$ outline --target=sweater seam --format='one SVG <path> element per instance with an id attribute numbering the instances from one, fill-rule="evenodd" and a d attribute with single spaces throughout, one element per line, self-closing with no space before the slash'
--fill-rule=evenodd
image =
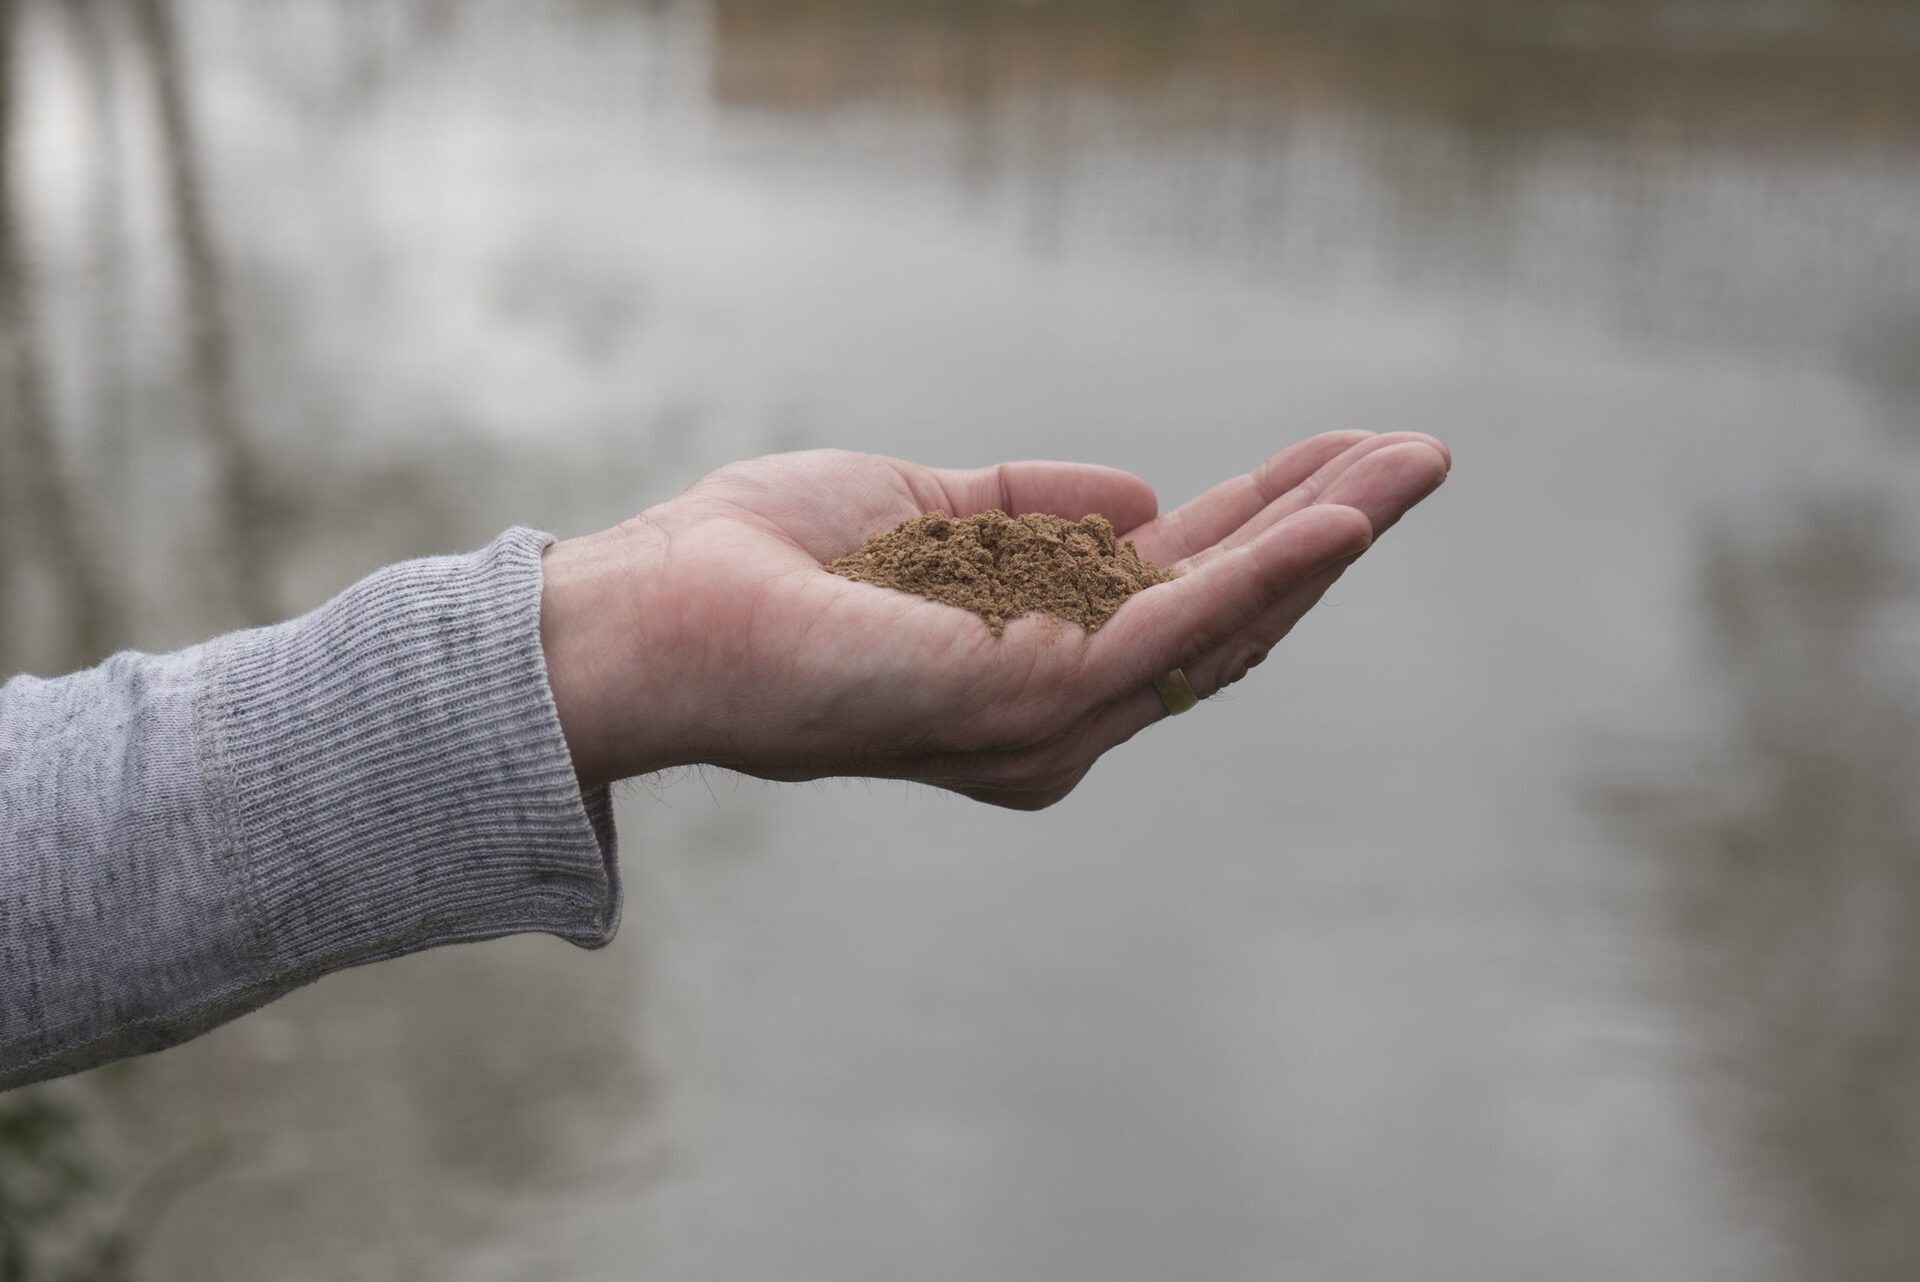
<path id="1" fill-rule="evenodd" d="M 254 969 L 254 983 L 272 978 L 272 954 L 256 869 L 241 832 L 241 817 L 236 813 L 241 792 L 226 737 L 223 718 L 226 701 L 225 651 L 231 641 L 223 639 L 210 645 L 202 663 L 207 677 L 196 701 L 195 718 L 201 768 L 214 798 L 212 810 L 224 861 L 235 881 L 249 933 Z"/>

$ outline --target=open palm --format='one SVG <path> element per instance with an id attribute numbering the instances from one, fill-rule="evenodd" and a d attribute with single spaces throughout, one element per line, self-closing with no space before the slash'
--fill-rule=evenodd
<path id="1" fill-rule="evenodd" d="M 1065 797 L 1101 754 L 1166 714 L 1149 683 L 1156 674 L 1180 665 L 1202 698 L 1240 678 L 1313 606 L 1348 563 L 1443 479 L 1451 460 L 1433 437 L 1350 432 L 1314 437 L 1160 517 L 1148 484 L 1115 468 L 1035 461 L 960 472 L 843 450 L 785 453 L 727 466 L 613 532 L 553 550 L 597 586 L 595 625 L 573 631 L 592 671 L 554 684 L 572 742 L 597 764 L 581 774 L 611 778 L 677 763 L 711 762 L 775 780 L 846 774 L 920 779 L 1004 806 L 1035 809 Z M 1011 621 L 998 638 L 970 612 L 822 572 L 820 567 L 903 520 L 933 509 L 963 517 L 990 508 L 1078 517 L 1101 512 L 1147 557 L 1182 574 L 1131 599 L 1094 635 L 1035 615 Z"/>

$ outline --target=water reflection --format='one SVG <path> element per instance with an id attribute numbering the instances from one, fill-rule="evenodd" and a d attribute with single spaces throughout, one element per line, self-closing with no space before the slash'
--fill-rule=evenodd
<path id="1" fill-rule="evenodd" d="M 130 0 L 136 40 L 154 96 L 153 115 L 158 124 L 167 205 L 178 249 L 184 297 L 188 382 L 194 395 L 186 419 L 200 427 L 215 464 L 221 527 L 230 532 L 227 577 L 239 616 L 249 623 L 268 622 L 276 616 L 263 554 L 273 549 L 272 520 L 239 406 L 234 344 L 224 272 L 205 204 L 201 151 L 193 118 L 172 7 L 161 0 Z"/>
<path id="2" fill-rule="evenodd" d="M 1222 5 L 1115 0 L 1055 0 L 1041 4 L 964 0 L 905 7 L 878 0 L 715 0 L 717 93 L 734 100 L 801 109 L 862 99 L 911 97 L 975 108 L 1038 92 L 1065 90 L 1131 96 L 1188 82 L 1203 94 L 1289 100 L 1308 110 L 1348 103 L 1476 134 L 1528 138 L 1562 135 L 1634 137 L 1667 128 L 1695 139 L 1738 139 L 1769 148 L 1814 143 L 1870 144 L 1913 139 L 1920 95 L 1909 73 L 1920 30 L 1909 7 L 1884 0 L 1814 0 L 1761 14 L 1728 5 L 1679 7 L 1647 0 L 1544 4 L 1521 0 L 1351 5 L 1315 0 L 1244 0 Z"/>
<path id="3" fill-rule="evenodd" d="M 1886 317 L 1863 327 L 1851 349 L 1853 372 L 1883 405 L 1891 429 L 1910 439 L 1920 438 L 1920 312 L 1907 312 Z"/>
<path id="4" fill-rule="evenodd" d="M 1783 523 L 1736 518 L 1712 529 L 1701 560 L 1705 671 L 1713 678 L 1720 734 L 1696 763 L 1619 793 L 1621 820 L 1649 838 L 1663 881 L 1660 939 L 1671 952 L 1662 982 L 1680 999 L 1713 1075 L 1704 1104 L 1716 1138 L 1731 1145 L 1755 1221 L 1784 1237 L 1795 1261 L 1790 1276 L 1910 1279 L 1920 1267 L 1920 1092 L 1920 815 L 1911 784 L 1911 764 L 1920 757 L 1920 666 L 1914 662 L 1919 580 L 1899 507 L 1885 496 L 1855 495 L 1795 505 Z"/>
<path id="5" fill-rule="evenodd" d="M 0 546 L 0 599 L 15 599 L 16 584 L 35 563 L 53 580 L 30 585 L 53 598 L 57 634 L 68 653 L 97 654 L 113 628 L 110 595 L 94 533 L 78 509 L 68 466 L 56 434 L 39 302 L 34 293 L 14 177 L 18 167 L 14 154 L 21 60 L 17 51 L 19 14 L 13 0 L 0 6 L 0 395 L 5 406 L 0 443 L 7 458 L 5 544 Z"/>
<path id="6" fill-rule="evenodd" d="M 1896 776 L 1916 747 L 1885 622 L 1914 560 L 1912 531 L 1868 505 L 1775 509 L 1781 488 L 1898 482 L 1912 471 L 1920 263 L 1920 26 L 1904 4 L 1324 4 L 798 0 L 502 5 L 0 0 L 0 379 L 0 669 L 62 670 L 120 645 L 167 646 L 308 604 L 384 560 L 476 544 L 515 519 L 572 532 L 623 516 L 710 465 L 768 447 L 840 443 L 960 463 L 1023 452 L 1102 457 L 1151 472 L 1169 501 L 1305 429 L 1356 424 L 1444 430 L 1468 463 L 1418 540 L 1389 548 L 1265 686 L 1218 707 L 1202 736 L 1143 744 L 1096 779 L 1086 808 L 1019 826 L 881 790 L 775 790 L 671 779 L 622 803 L 634 905 L 621 945 L 591 960 L 538 939 L 459 950 L 329 980 L 204 1042 L 65 1088 L 89 1109 L 106 1223 L 187 1154 L 209 1165 L 147 1235 L 148 1277 L 895 1276 L 1161 1276 L 1766 1277 L 1774 1238 L 1742 1211 L 1723 1234 L 1711 1189 L 1745 1179 L 1805 1258 L 1886 1271 L 1912 1263 L 1896 1170 L 1913 1165 L 1910 952 L 1897 929 L 1916 826 Z M 1727 744 L 1664 789 L 1623 788 L 1628 826 L 1586 832 L 1560 772 L 1596 724 L 1662 733 L 1663 717 L 1726 730 Z M 1732 1148 L 1696 1149 L 1672 1118 L 1691 1090 L 1586 1049 L 1655 1017 L 1607 992 L 1623 935 L 1686 1017 L 1674 1056 L 1729 1066 L 1700 1092 Z M 1668 908 L 1650 951 L 1611 880 L 1646 847 Z M 1654 692 L 1723 681 L 1725 721 Z M 1748 510 L 1699 548 L 1699 509 Z M 1683 653 L 1704 592 L 1713 653 Z"/>
<path id="7" fill-rule="evenodd" d="M 961 3 L 907 7 L 850 0 L 787 4 L 723 0 L 714 7 L 713 90 L 725 104 L 810 118 L 811 133 L 783 138 L 815 165 L 838 157 L 933 169 L 966 188 L 1012 201 L 1042 247 L 1113 240 L 1137 253 L 1220 259 L 1293 288 L 1378 285 L 1413 292 L 1542 302 L 1643 344 L 1845 354 L 1920 290 L 1920 224 L 1909 215 L 1920 186 L 1920 17 L 1896 5 L 1811 4 L 1764 22 L 1738 9 L 1641 4 L 1187 5 Z"/>

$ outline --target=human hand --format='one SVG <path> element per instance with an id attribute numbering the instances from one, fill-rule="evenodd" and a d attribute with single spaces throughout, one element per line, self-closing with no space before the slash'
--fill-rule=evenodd
<path id="1" fill-rule="evenodd" d="M 769 456 L 723 467 L 674 498 L 609 531 L 548 548 L 541 628 L 554 698 L 583 787 L 681 764 L 712 763 L 776 781 L 850 775 L 916 779 L 1011 809 L 1040 809 L 1066 796 L 1103 753 L 1167 714 L 1150 681 L 1178 665 L 1203 699 L 1244 676 L 1313 606 L 1358 554 L 1443 481 L 1452 459 L 1440 441 L 1426 435 L 1335 432 L 1306 440 L 1161 517 L 1147 483 L 1115 468 L 1033 461 L 973 470 L 940 470 L 880 456 L 828 450 Z M 1075 518 L 1100 512 L 1150 560 L 1179 569 L 1181 577 L 1136 594 L 1096 634 L 1032 616 L 1012 620 L 998 638 L 971 612 L 826 573 L 822 566 L 909 517 L 937 509 L 962 517 L 991 507 Z"/>

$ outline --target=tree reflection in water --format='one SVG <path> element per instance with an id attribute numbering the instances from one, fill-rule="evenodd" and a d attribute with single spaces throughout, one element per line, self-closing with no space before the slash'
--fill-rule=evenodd
<path id="1" fill-rule="evenodd" d="M 34 294 L 19 198 L 13 187 L 18 169 L 13 145 L 17 132 L 20 9 L 15 0 L 0 0 L 0 407 L 0 448 L 7 462 L 0 475 L 0 593 L 12 595 L 36 561 L 50 581 L 33 585 L 64 609 L 64 643 L 73 652 L 97 654 L 116 627 L 96 539 L 75 502 L 70 460 L 63 457 L 49 383 L 39 304 Z"/>
<path id="2" fill-rule="evenodd" d="M 1901 541 L 1901 514 L 1886 501 L 1837 499 L 1806 502 L 1783 534 L 1750 520 L 1721 523 L 1707 537 L 1699 578 L 1706 644 L 1702 664 L 1721 707 L 1723 731 L 1713 753 L 1659 783 L 1620 788 L 1612 800 L 1659 861 L 1660 938 L 1673 952 L 1658 981 L 1680 1002 L 1691 1046 L 1708 1059 L 1704 1115 L 1764 1222 L 1781 1236 L 1791 1262 L 1786 1275 L 1877 1282 L 1920 1274 L 1920 928 L 1920 797 L 1912 778 L 1920 753 L 1920 664 L 1915 661 L 1915 569 Z"/>
<path id="3" fill-rule="evenodd" d="M 1394 308 L 1436 308 L 1463 325 L 1493 296 L 1568 349 L 1626 362 L 1727 370 L 1767 396 L 1804 360 L 1916 419 L 1914 157 L 1920 148 L 1920 35 L 1909 5 L 1809 1 L 1770 8 L 1765 31 L 1657 0 L 1180 4 L 1134 1 L 733 0 L 654 6 L 557 0 L 541 16 L 430 0 L 381 6 L 0 1 L 0 36 L 68 32 L 0 65 L 0 671 L 70 669 L 118 645 L 189 639 L 295 607 L 385 558 L 472 545 L 552 485 L 577 528 L 583 466 L 504 468 L 485 428 L 503 384 L 465 375 L 532 349 L 535 414 L 552 442 L 586 442 L 613 492 L 636 492 L 653 411 L 647 350 L 723 353 L 667 391 L 684 439 L 791 391 L 744 366 L 757 330 L 726 320 L 780 301 L 781 278 L 676 244 L 702 288 L 682 293 L 631 243 L 666 224 L 591 217 L 633 195 L 604 174 L 659 162 L 667 179 L 720 180 L 781 216 L 784 166 L 831 196 L 834 219 L 876 231 L 903 208 L 874 191 L 929 175 L 948 213 L 1011 207 L 1070 254 L 1118 247 L 1188 285 L 1224 267 L 1280 311 L 1376 286 Z M 1730 524 L 1711 539 L 1702 574 L 1727 743 L 1706 764 L 1619 799 L 1661 858 L 1663 971 L 1724 1073 L 1704 1102 L 1808 1266 L 1785 1275 L 1913 1276 L 1915 1012 L 1915 818 L 1899 768 L 1916 757 L 1911 671 L 1881 641 L 1908 588 L 1892 512 L 1816 504 L 1784 539 Z M 489 1221 L 543 1180 L 581 1173 L 577 1131 L 628 1132 L 650 1090 L 622 1033 L 639 1003 L 634 972 L 551 962 L 537 942 L 452 952 L 336 979 L 203 1043 L 127 1069 L 8 1099 L 43 1154 L 79 1151 L 53 1100 L 81 1100 L 144 1172 L 194 1125 L 233 1135 L 232 1159 L 154 1255 L 184 1277 L 276 1277 L 356 1236 L 366 1266 L 429 1274 L 450 1244 L 510 1233 Z M 16 141 L 22 71 L 97 158 L 72 227 L 23 215 Z M 343 174 L 500 215 L 501 239 L 437 258 L 429 241 L 459 226 L 380 217 Z M 874 336 L 804 299 L 793 312 L 837 341 L 810 378 L 890 392 L 899 374 L 860 350 Z M 404 312 L 378 287 L 422 257 L 456 269 L 463 291 Z M 1715 407 L 1661 396 L 1602 407 L 1662 419 L 1621 428 L 1627 450 Z M 1461 395 L 1497 419 L 1521 381 L 1494 362 L 1461 375 Z M 485 175 L 410 170 L 416 154 L 486 137 Z M 965 329 L 1021 319 L 1006 311 L 926 330 L 965 363 L 995 354 Z M 623 93 L 672 61 L 660 99 L 693 122 L 683 130 Z M 1045 405 L 1070 368 L 1001 371 L 1019 395 Z M 515 184 L 580 185 L 517 225 Z M 953 245 L 937 242 L 902 280 L 944 279 Z M 689 18 L 684 48 L 634 17 L 667 9 Z M 431 347 L 471 307 L 474 324 L 441 365 Z M 608 393 L 546 413 L 550 393 L 590 383 Z M 1227 415 L 1272 422 L 1266 386 Z M 1022 280 L 1037 273 L 1016 247 L 990 261 Z M 1375 403 L 1422 426 L 1432 400 Z M 1610 439 L 1565 431 L 1564 445 L 1599 458 Z M 1170 331 L 1156 357 L 1206 357 Z M 1751 431 L 1792 440 L 1790 410 Z M 262 170 L 261 124 L 287 168 Z M 512 117 L 553 108 L 522 135 Z"/>
<path id="4" fill-rule="evenodd" d="M 133 548 L 177 533 L 139 528 L 126 503 L 135 467 L 157 456 L 202 450 L 213 477 L 214 556 L 179 579 L 214 584 L 206 616 L 221 627 L 268 621 L 279 613 L 272 567 L 275 549 L 305 533 L 292 522 L 325 523 L 325 504 L 365 504 L 437 518 L 442 508 L 406 464 L 361 465 L 348 485 L 329 485 L 309 471 L 300 504 L 281 501 L 248 433 L 231 287 L 218 237 L 175 7 L 161 0 L 88 0 L 58 7 L 0 0 L 0 679 L 19 671 L 64 672 L 146 639 L 136 586 L 108 570 Z M 140 1248 L 179 1196 L 223 1166 L 221 1136 L 145 1115 L 142 1064 L 121 1066 L 0 1097 L 0 1282 L 107 1282 L 128 1276 Z M 61 23 L 83 85 L 93 169 L 86 197 L 86 269 L 68 279 L 44 268 L 29 224 L 19 154 L 29 65 L 26 48 L 31 18 Z M 125 209 L 131 186 L 150 175 L 156 184 L 178 282 L 177 315 L 160 319 L 161 333 L 181 335 L 178 367 L 157 374 L 182 392 L 183 414 L 159 395 L 133 413 L 132 387 L 156 376 L 126 363 L 132 311 Z M 151 157 L 129 157 L 121 132 L 119 94 L 150 90 Z M 80 295 L 85 341 L 76 351 L 56 341 L 51 285 L 69 279 Z M 520 1164 L 544 1136 L 507 1109 L 490 1152 L 506 1165 Z M 474 1083 L 493 1079 L 467 1071 L 439 1109 L 421 1108 L 437 1120 L 473 1108 Z M 542 1012 L 561 1009 L 535 978 L 527 1005 Z M 169 491 L 164 516 L 176 522 L 193 509 Z M 558 1034 L 538 1046 L 568 1048 L 570 1066 L 587 1058 Z M 62 372 L 80 389 L 70 398 L 55 394 Z"/>
<path id="5" fill-rule="evenodd" d="M 183 275 L 188 378 L 194 397 L 194 418 L 200 425 L 217 470 L 217 494 L 224 509 L 222 525 L 237 535 L 230 541 L 230 589 L 238 616 L 248 623 L 269 623 L 276 613 L 265 557 L 271 520 L 259 468 L 241 415 L 237 362 L 223 268 L 205 201 L 203 166 L 172 9 L 161 0 L 134 0 L 131 8 L 137 40 L 154 94 L 154 115 L 159 125 L 167 199 Z"/>

